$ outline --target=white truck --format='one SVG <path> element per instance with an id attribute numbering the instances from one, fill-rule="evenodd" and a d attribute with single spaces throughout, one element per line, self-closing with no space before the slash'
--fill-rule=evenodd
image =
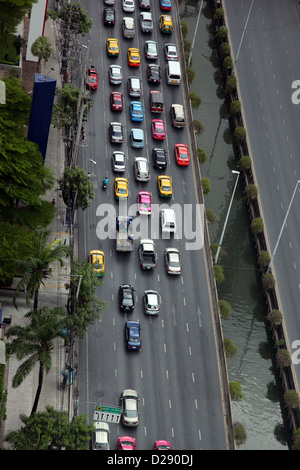
<path id="1" fill-rule="evenodd" d="M 132 217 L 122 216 L 116 218 L 116 251 L 127 252 L 132 252 L 134 248 L 134 244 L 132 224 Z"/>

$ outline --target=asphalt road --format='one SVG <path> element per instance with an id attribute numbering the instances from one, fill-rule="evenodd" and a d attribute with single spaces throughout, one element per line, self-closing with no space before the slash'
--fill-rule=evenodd
<path id="1" fill-rule="evenodd" d="M 118 206 L 114 198 L 113 181 L 115 176 L 111 169 L 111 155 L 114 150 L 121 149 L 127 156 L 127 165 L 125 175 L 129 182 L 129 205 L 136 203 L 138 191 L 144 189 L 152 192 L 153 204 L 178 203 L 182 209 L 186 203 L 193 204 L 193 227 L 195 231 L 197 217 L 195 206 L 197 201 L 193 163 L 187 168 L 177 167 L 174 155 L 174 144 L 180 142 L 189 144 L 189 136 L 186 129 L 174 129 L 171 125 L 169 110 L 171 103 L 184 103 L 183 87 L 173 87 L 166 84 L 163 48 L 165 42 L 178 42 L 178 35 L 175 30 L 172 35 L 161 35 L 158 29 L 158 19 L 161 13 L 158 4 L 151 10 L 154 20 L 154 33 L 142 34 L 137 26 L 140 12 L 138 5 L 132 15 L 136 22 L 136 37 L 132 40 L 122 38 L 121 25 L 123 14 L 121 4 L 116 5 L 117 21 L 113 28 L 103 27 L 102 14 L 104 3 L 83 1 L 83 6 L 94 21 L 91 33 L 86 39 L 91 39 L 90 57 L 99 72 L 99 88 L 93 96 L 94 103 L 87 126 L 88 134 L 88 147 L 80 149 L 79 164 L 92 174 L 97 187 L 96 196 L 89 209 L 79 216 L 79 250 L 81 258 L 87 257 L 90 249 L 103 249 L 106 255 L 106 274 L 97 295 L 111 303 L 101 319 L 91 326 L 85 339 L 80 345 L 79 390 L 79 413 L 88 413 L 89 419 L 93 418 L 94 404 L 119 405 L 120 392 L 127 387 L 138 391 L 140 398 L 140 422 L 137 428 L 126 428 L 121 424 L 111 424 L 111 449 L 116 448 L 117 438 L 123 435 L 135 436 L 139 450 L 152 449 L 155 439 L 168 439 L 176 450 L 215 449 L 227 449 L 227 439 L 223 402 L 223 393 L 212 307 L 210 288 L 208 282 L 206 257 L 204 250 L 186 250 L 186 237 L 173 237 L 169 240 L 155 239 L 158 256 L 157 268 L 152 272 L 144 272 L 140 269 L 137 251 L 138 241 L 135 242 L 135 251 L 129 255 L 115 252 L 115 240 L 99 240 L 95 231 L 100 218 L 96 213 L 101 204 L 111 204 L 117 210 Z M 151 161 L 151 149 L 156 146 L 168 149 L 168 168 L 163 172 L 173 178 L 173 197 L 171 201 L 164 201 L 158 196 L 157 177 L 161 172 L 150 166 L 151 180 L 147 183 L 137 183 L 134 178 L 132 165 L 134 156 L 145 156 Z M 150 88 L 146 76 L 146 61 L 143 50 L 144 42 L 149 39 L 157 40 L 159 50 L 159 60 L 162 70 L 162 86 Z M 129 98 L 126 91 L 127 77 L 134 75 L 141 77 L 143 93 L 140 100 L 143 104 L 145 116 L 142 123 L 132 123 L 129 114 Z M 142 352 L 126 351 L 124 341 L 124 326 L 126 319 L 140 320 L 142 327 Z M 136 288 L 136 305 L 134 313 L 124 315 L 119 311 L 117 295 L 119 284 L 130 283 Z M 163 257 L 164 249 L 168 246 L 177 246 L 182 253 L 183 269 L 181 276 L 172 277 L 166 274 Z M 149 317 L 144 314 L 142 306 L 142 297 L 145 289 L 158 289 L 162 299 L 161 311 L 159 317 Z M 163 115 L 152 115 L 149 109 L 149 90 L 157 88 L 163 90 L 165 109 Z M 125 138 L 123 145 L 111 145 L 108 138 L 108 123 L 112 121 L 123 122 Z M 165 119 L 167 135 L 162 145 L 151 139 L 151 120 L 156 117 Z M 129 134 L 132 127 L 144 128 L 146 140 L 144 149 L 135 151 L 129 146 Z M 123 66 L 123 84 L 113 88 L 108 82 L 108 68 L 112 62 Z M 112 89 L 124 92 L 124 110 L 120 113 L 111 112 L 109 104 L 109 94 Z M 107 57 L 105 48 L 107 37 L 117 37 L 120 41 L 120 56 L 116 59 Z M 138 69 L 127 65 L 127 47 L 138 47 L 141 51 L 141 65 Z M 109 182 L 107 190 L 103 191 L 101 182 L 105 172 L 109 170 Z"/>
<path id="2" fill-rule="evenodd" d="M 272 256 L 297 183 L 300 177 L 299 142 L 299 116 L 300 104 L 292 103 L 293 82 L 300 79 L 299 56 L 300 26 L 300 7 L 297 0 L 275 1 L 255 0 L 251 9 L 251 1 L 225 0 L 224 3 L 233 49 L 241 96 L 263 212 L 265 225 Z M 299 214 L 300 191 L 299 184 L 275 255 L 272 269 L 275 275 L 280 297 L 279 299 L 291 350 L 294 355 L 294 369 L 299 384 L 300 379 L 299 350 L 300 330 L 299 304 L 300 300 L 300 259 L 299 236 L 300 227 Z M 247 18 L 249 22 L 242 41 Z"/>

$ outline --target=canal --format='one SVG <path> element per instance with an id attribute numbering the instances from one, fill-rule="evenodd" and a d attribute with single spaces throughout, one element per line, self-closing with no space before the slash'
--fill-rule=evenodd
<path id="1" fill-rule="evenodd" d="M 237 348 L 237 354 L 232 358 L 227 360 L 229 377 L 229 381 L 238 381 L 242 384 L 243 400 L 232 402 L 233 422 L 240 422 L 244 425 L 247 435 L 247 441 L 237 449 L 242 450 L 288 450 L 287 439 L 280 402 L 281 392 L 272 359 L 273 351 L 268 339 L 268 333 L 264 319 L 266 312 L 266 306 L 262 293 L 256 257 L 242 185 L 239 181 L 230 213 L 223 242 L 224 253 L 218 262 L 223 266 L 225 281 L 218 289 L 220 299 L 226 300 L 232 307 L 230 317 L 222 322 L 224 337 L 231 339 Z M 196 36 L 192 59 L 191 67 L 195 72 L 195 77 L 191 85 L 191 91 L 195 91 L 201 98 L 202 102 L 198 110 L 193 111 L 194 118 L 200 121 L 204 127 L 202 134 L 197 136 L 197 146 L 203 148 L 207 155 L 207 161 L 201 165 L 201 176 L 210 179 L 211 191 L 205 198 L 205 206 L 215 213 L 217 220 L 209 226 L 211 244 L 219 242 L 234 187 L 236 176 L 230 172 L 237 167 L 230 139 L 229 124 L 223 111 L 224 97 L 220 84 L 220 77 L 216 59 L 214 58 L 209 29 L 211 24 L 212 11 L 209 2 L 204 1 Z M 181 19 L 187 24 L 188 32 L 187 39 L 192 43 L 198 17 L 201 0 L 179 0 Z"/>

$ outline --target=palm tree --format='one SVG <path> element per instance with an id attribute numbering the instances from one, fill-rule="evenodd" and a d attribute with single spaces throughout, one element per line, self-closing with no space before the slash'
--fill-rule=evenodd
<path id="1" fill-rule="evenodd" d="M 16 300 L 20 290 L 26 290 L 26 300 L 29 307 L 30 303 L 30 299 L 34 298 L 33 310 L 38 310 L 38 297 L 40 285 L 51 275 L 52 271 L 50 264 L 58 261 L 62 267 L 64 263 L 63 257 L 67 257 L 71 252 L 70 247 L 63 245 L 61 239 L 56 239 L 47 246 L 47 240 L 50 234 L 50 231 L 43 227 L 38 227 L 36 235 L 33 254 L 27 261 L 26 270 L 22 278 L 17 285 L 13 299 L 14 304 L 17 309 Z"/>
<path id="2" fill-rule="evenodd" d="M 25 317 L 29 318 L 29 325 L 24 327 L 17 325 L 10 327 L 7 333 L 7 337 L 14 337 L 11 342 L 6 344 L 8 356 L 15 355 L 18 360 L 25 359 L 18 368 L 12 382 L 13 387 L 18 387 L 39 362 L 39 371 L 38 386 L 32 410 L 31 415 L 36 412 L 39 400 L 43 382 L 44 372 L 48 373 L 52 365 L 52 353 L 54 349 L 54 340 L 60 337 L 67 340 L 67 335 L 64 329 L 73 326 L 73 317 L 65 317 L 63 308 L 57 307 L 51 310 L 46 305 L 37 311 L 33 310 L 27 313 Z"/>
<path id="3" fill-rule="evenodd" d="M 47 61 L 50 57 L 52 52 L 52 48 L 50 40 L 47 37 L 43 36 L 39 36 L 33 43 L 31 47 L 31 52 L 33 55 L 38 57 L 37 70 L 38 72 L 41 60 Z"/>

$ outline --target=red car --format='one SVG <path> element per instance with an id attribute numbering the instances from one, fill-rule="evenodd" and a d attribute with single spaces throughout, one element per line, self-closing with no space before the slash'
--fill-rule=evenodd
<path id="1" fill-rule="evenodd" d="M 88 88 L 92 90 L 97 90 L 98 86 L 98 72 L 94 69 L 96 68 L 92 68 L 87 70 L 86 69 L 87 78 L 86 83 Z"/>
<path id="2" fill-rule="evenodd" d="M 111 92 L 110 95 L 110 102 L 111 110 L 114 111 L 122 111 L 123 109 L 123 93 L 119 92 Z"/>
<path id="3" fill-rule="evenodd" d="M 123 436 L 118 439 L 117 449 L 120 450 L 136 450 L 136 441 L 133 437 L 127 436 Z"/>
<path id="4" fill-rule="evenodd" d="M 159 140 L 164 140 L 165 138 L 165 125 L 163 120 L 157 119 L 153 119 L 152 122 L 152 134 L 154 139 Z"/>
<path id="5" fill-rule="evenodd" d="M 172 448 L 170 442 L 165 440 L 157 440 L 159 441 L 155 441 L 154 446 L 154 450 L 172 450 Z"/>
<path id="6" fill-rule="evenodd" d="M 189 155 L 188 146 L 185 144 L 180 144 L 175 144 L 175 156 L 177 164 L 183 166 L 188 166 L 189 164 L 190 159 Z"/>

